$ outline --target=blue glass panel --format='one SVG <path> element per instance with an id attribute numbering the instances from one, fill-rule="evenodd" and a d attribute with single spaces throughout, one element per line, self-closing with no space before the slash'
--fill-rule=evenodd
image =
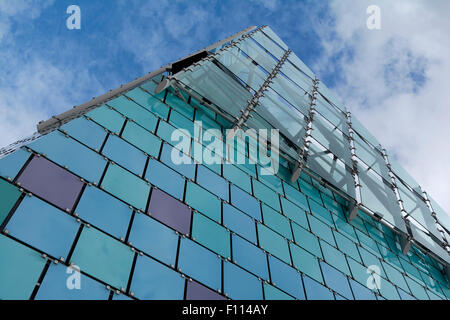
<path id="1" fill-rule="evenodd" d="M 292 229 L 294 234 L 295 240 L 296 243 L 303 248 L 318 257 L 322 258 L 321 247 L 320 249 L 318 238 L 314 235 L 305 229 L 295 224 L 292 224 Z"/>
<path id="2" fill-rule="evenodd" d="M 164 143 L 162 148 L 160 160 L 165 164 L 174 170 L 180 173 L 189 179 L 194 180 L 195 176 L 195 165 L 193 159 L 177 149 L 166 143 Z M 172 153 L 176 154 L 176 159 L 180 159 L 181 163 L 174 163 Z"/>
<path id="3" fill-rule="evenodd" d="M 147 158 L 143 151 L 139 150 L 129 143 L 120 138 L 116 136 L 110 135 L 102 151 L 104 155 L 113 161 L 126 168 L 137 175 L 142 175 L 144 168 Z"/>
<path id="4" fill-rule="evenodd" d="M 127 122 L 127 123 L 122 134 L 122 138 L 126 140 L 138 148 L 150 155 L 154 157 L 158 157 L 160 150 L 161 145 L 161 141 L 159 138 L 135 123 L 131 122 Z"/>
<path id="5" fill-rule="evenodd" d="M 303 281 L 306 293 L 307 300 L 334 300 L 334 296 L 332 292 L 327 288 L 318 282 L 314 280 L 307 276 L 303 276 Z"/>
<path id="6" fill-rule="evenodd" d="M 334 232 L 335 239 L 340 250 L 354 259 L 359 262 L 361 262 L 361 261 L 357 247 L 355 243 L 349 239 L 338 232 Z"/>
<path id="7" fill-rule="evenodd" d="M 134 247 L 169 265 L 175 265 L 176 254 L 178 242 L 178 237 L 175 232 L 175 231 L 165 226 L 159 222 L 143 214 L 136 213 L 133 222 L 129 237 L 129 242 L 131 242 Z"/>
<path id="8" fill-rule="evenodd" d="M 99 150 L 106 136 L 106 132 L 103 128 L 92 121 L 87 120 L 85 117 L 80 117 L 67 123 L 61 127 L 62 131 L 93 149 Z"/>
<path id="9" fill-rule="evenodd" d="M 21 203 L 8 223 L 6 228 L 11 235 L 52 256 L 58 259 L 62 257 L 66 258 L 80 226 L 73 217 L 46 203 L 35 197 L 26 197 Z"/>
<path id="10" fill-rule="evenodd" d="M 260 277 L 265 280 L 268 280 L 268 269 L 266 255 L 262 250 L 238 236 L 234 235 L 232 237 L 233 258 L 233 262 L 239 265 Z"/>
<path id="11" fill-rule="evenodd" d="M 323 283 L 322 275 L 320 271 L 319 264 L 317 258 L 302 248 L 291 243 L 290 245 L 293 262 L 294 266 L 299 270 L 319 282 Z"/>
<path id="12" fill-rule="evenodd" d="M 221 290 L 221 261 L 217 255 L 186 238 L 181 238 L 178 261 L 178 267 L 179 271 L 195 279 L 209 287 L 215 290 Z"/>
<path id="13" fill-rule="evenodd" d="M 353 297 L 347 277 L 342 273 L 325 263 L 321 261 L 321 266 L 326 285 L 341 295 L 348 299 L 353 299 Z"/>
<path id="14" fill-rule="evenodd" d="M 209 169 L 201 165 L 198 165 L 197 174 L 197 183 L 199 184 L 222 199 L 228 201 L 229 199 L 229 186 L 228 182 L 218 175 Z"/>
<path id="15" fill-rule="evenodd" d="M 309 207 L 307 199 L 305 195 L 286 183 L 284 183 L 284 186 L 286 197 L 297 205 L 304 209 L 305 210 L 309 211 Z M 283 202 L 283 197 L 282 200 Z"/>
<path id="16" fill-rule="evenodd" d="M 121 129 L 123 126 L 125 119 L 121 114 L 106 105 L 101 105 L 103 106 L 98 107 L 86 114 L 87 117 L 92 119 L 110 131 L 119 134 Z"/>
<path id="17" fill-rule="evenodd" d="M 231 184 L 231 203 L 242 211 L 260 221 L 261 221 L 261 211 L 259 202 L 249 194 L 237 187 Z"/>
<path id="18" fill-rule="evenodd" d="M 127 205 L 97 188 L 92 186 L 87 186 L 83 193 L 75 211 L 80 218 L 118 238 L 125 238 L 131 216 L 131 209 Z"/>
<path id="19" fill-rule="evenodd" d="M 230 241 L 231 243 L 230 235 L 229 231 L 222 226 L 218 224 L 212 220 L 199 213 L 194 213 L 193 217 L 192 232 L 192 239 L 203 245 L 208 248 L 226 258 L 230 258 L 231 254 Z"/>
<path id="20" fill-rule="evenodd" d="M 277 211 L 274 210 L 270 207 L 264 204 L 263 203 L 262 208 L 263 218 L 264 224 L 282 235 L 287 238 L 291 240 L 293 239 L 291 229 L 290 223 L 288 219 Z"/>
<path id="21" fill-rule="evenodd" d="M 249 216 L 245 214 L 239 210 L 228 204 L 223 203 L 223 224 L 228 228 L 234 232 L 245 238 L 253 243 L 257 243 L 256 234 L 256 228 L 255 221 Z"/>
<path id="22" fill-rule="evenodd" d="M 179 174 L 158 161 L 150 158 L 148 165 L 145 177 L 154 185 L 176 198 L 181 200 L 183 199 L 185 179 Z"/>
<path id="23" fill-rule="evenodd" d="M 9 177 L 12 181 L 14 179 L 27 160 L 30 156 L 30 153 L 24 149 L 21 148 L 3 158 L 0 159 L 0 176 L 8 179 Z"/>
<path id="24" fill-rule="evenodd" d="M 278 194 L 271 189 L 266 186 L 262 183 L 256 180 L 253 180 L 253 190 L 255 197 L 256 197 L 264 202 L 269 205 L 276 210 L 280 211 L 281 210 L 279 197 L 278 198 Z"/>
<path id="25" fill-rule="evenodd" d="M 36 295 L 35 300 L 107 300 L 109 297 L 110 291 L 106 289 L 106 286 L 101 283 L 90 278 L 71 267 L 67 267 L 61 264 L 51 264 L 48 269 Z"/>
<path id="26" fill-rule="evenodd" d="M 309 227 L 305 211 L 301 208 L 290 201 L 282 197 L 281 198 L 281 202 L 283 210 L 283 213 L 289 218 L 306 229 L 310 228 Z"/>
<path id="27" fill-rule="evenodd" d="M 224 262 L 224 293 L 228 296 L 233 299 L 242 300 L 258 300 L 262 299 L 262 285 L 260 280 L 246 271 L 229 262 Z"/>
<path id="28" fill-rule="evenodd" d="M 190 206 L 195 209 L 214 220 L 220 223 L 221 213 L 221 201 L 214 195 L 205 189 L 192 182 L 188 182 L 186 190 L 186 203 Z"/>
<path id="29" fill-rule="evenodd" d="M 237 167 L 231 164 L 224 164 L 223 167 L 223 176 L 232 183 L 249 193 L 251 193 L 251 180 L 249 175 L 245 172 L 241 170 Z"/>
<path id="30" fill-rule="evenodd" d="M 152 300 L 179 300 L 183 299 L 184 292 L 185 280 L 180 274 L 175 271 L 152 259 L 145 256 L 138 256 L 135 267 L 130 288 L 130 292 L 133 292 L 135 297 L 139 299 Z"/>
<path id="31" fill-rule="evenodd" d="M 357 282 L 351 279 L 349 279 L 353 294 L 356 300 L 376 300 L 376 296 L 375 295 L 371 290 Z"/>
<path id="32" fill-rule="evenodd" d="M 347 263 L 345 255 L 332 246 L 326 243 L 327 242 L 320 241 L 320 245 L 321 245 L 324 258 L 325 261 L 342 272 L 348 275 L 350 275 L 350 271 L 348 266 Z"/>
<path id="33" fill-rule="evenodd" d="M 279 258 L 285 262 L 290 264 L 291 260 L 289 252 L 288 241 L 280 235 L 265 226 L 261 224 L 258 224 L 258 231 L 259 243 L 261 247 L 275 256 Z"/>
<path id="34" fill-rule="evenodd" d="M 335 245 L 335 241 L 333 236 L 332 229 L 326 224 L 314 217 L 310 215 L 308 217 L 309 220 L 312 233 L 313 233 L 322 239 L 333 245 Z"/>
<path id="35" fill-rule="evenodd" d="M 306 299 L 305 298 L 302 281 L 300 273 L 293 268 L 279 260 L 269 255 L 269 262 L 271 278 L 273 284 L 277 287 L 290 294 L 296 298 L 302 300 Z"/>
<path id="36" fill-rule="evenodd" d="M 273 286 L 267 283 L 263 283 L 265 284 L 263 285 L 265 298 L 267 300 L 294 300 L 294 298 L 284 292 Z"/>

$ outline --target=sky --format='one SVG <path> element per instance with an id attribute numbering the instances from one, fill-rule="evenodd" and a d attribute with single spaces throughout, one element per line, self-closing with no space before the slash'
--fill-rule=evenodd
<path id="1" fill-rule="evenodd" d="M 374 0 L 303 1 L 261 0 L 192 0 L 188 1 L 100 0 L 0 0 L 0 146 L 5 146 L 34 132 L 38 122 L 65 111 L 158 68 L 252 25 L 269 25 L 327 86 L 335 90 L 347 106 L 434 199 L 450 213 L 450 145 L 447 140 L 450 136 L 450 92 L 448 76 L 450 72 L 450 21 L 447 16 L 450 11 L 450 2 L 446 0 L 398 0 L 394 1 Z M 75 4 L 81 8 L 81 30 L 69 30 L 66 25 L 68 6 Z M 366 23 L 370 15 L 366 12 L 369 4 L 380 7 L 380 30 L 369 30 Z"/>

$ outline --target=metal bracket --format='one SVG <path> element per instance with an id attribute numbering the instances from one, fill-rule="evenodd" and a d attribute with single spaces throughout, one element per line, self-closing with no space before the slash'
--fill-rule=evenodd
<path id="1" fill-rule="evenodd" d="M 402 253 L 403 255 L 407 255 L 408 251 L 409 252 L 411 245 L 411 237 L 403 234 L 399 234 L 400 242 Z"/>

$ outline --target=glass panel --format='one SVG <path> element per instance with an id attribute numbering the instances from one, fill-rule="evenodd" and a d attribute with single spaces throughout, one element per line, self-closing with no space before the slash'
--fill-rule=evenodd
<path id="1" fill-rule="evenodd" d="M 355 300 L 376 300 L 376 296 L 375 295 L 371 290 L 357 282 L 351 279 L 349 279 L 350 284 Z"/>
<path id="2" fill-rule="evenodd" d="M 106 289 L 105 285 L 99 282 L 94 280 L 74 269 L 60 264 L 51 264 L 48 269 L 42 282 L 39 287 L 39 290 L 35 298 L 37 300 L 107 300 L 109 297 L 110 291 Z M 70 280 L 69 277 L 74 276 L 76 272 L 79 277 L 79 281 L 80 287 L 69 287 L 68 284 Z"/>
<path id="3" fill-rule="evenodd" d="M 400 296 L 399 296 L 395 286 L 393 285 L 388 281 L 383 278 L 380 278 L 380 289 L 379 287 L 380 292 L 386 299 L 391 300 L 400 300 Z"/>
<path id="4" fill-rule="evenodd" d="M 92 228 L 84 227 L 76 246 L 71 260 L 75 265 L 79 266 L 81 270 L 105 282 L 118 289 L 126 288 L 131 270 L 134 254 L 129 247 L 99 231 Z"/>
<path id="5" fill-rule="evenodd" d="M 391 179 L 388 172 L 389 172 L 384 159 L 382 155 L 378 150 L 373 148 L 362 140 L 359 136 L 355 135 L 354 138 L 355 148 L 355 152 L 358 158 L 362 160 L 369 168 L 371 168 L 380 175 L 387 181 L 390 183 Z"/>
<path id="6" fill-rule="evenodd" d="M 122 115 L 114 110 L 108 106 L 104 105 L 98 107 L 86 114 L 86 117 L 90 118 L 112 132 L 119 134 L 123 126 L 125 119 Z"/>
<path id="7" fill-rule="evenodd" d="M 58 259 L 67 257 L 80 225 L 76 221 L 73 217 L 40 200 L 35 197 L 25 197 L 7 224 L 6 228 L 11 235 L 16 238 Z"/>
<path id="8" fill-rule="evenodd" d="M 294 235 L 295 238 L 295 242 L 300 246 L 316 256 L 322 259 L 322 255 L 318 240 L 316 236 L 303 228 L 295 224 L 292 224 L 292 228 Z"/>
<path id="9" fill-rule="evenodd" d="M 333 245 L 335 245 L 335 241 L 332 233 L 332 229 L 326 224 L 314 217 L 315 216 L 308 215 L 308 217 L 310 224 L 311 232 L 320 238 L 324 240 Z"/>
<path id="10" fill-rule="evenodd" d="M 280 46 L 284 49 L 287 50 L 288 48 L 287 46 L 279 36 L 268 26 L 267 26 L 262 29 L 262 32 L 272 39 L 274 41 Z"/>
<path id="11" fill-rule="evenodd" d="M 143 214 L 136 213 L 134 217 L 132 228 L 130 232 L 129 239 L 133 246 L 147 253 L 153 257 L 169 265 L 175 265 L 176 254 L 178 242 L 178 237 L 174 231 L 153 219 Z"/>
<path id="12" fill-rule="evenodd" d="M 393 267 L 389 264 L 382 261 L 383 270 L 384 269 L 389 280 L 394 284 L 409 293 L 409 289 L 406 283 L 405 279 L 400 271 Z"/>
<path id="13" fill-rule="evenodd" d="M 288 61 L 284 63 L 280 69 L 281 73 L 288 77 L 292 81 L 304 92 L 311 93 L 313 89 L 313 80 L 312 82 L 313 77 L 310 77 L 303 72 L 302 71 L 303 69 L 297 65 L 295 60 L 300 61 L 293 52 L 289 56 Z"/>
<path id="14" fill-rule="evenodd" d="M 83 184 L 80 179 L 63 169 L 55 165 L 42 157 L 34 157 L 22 173 L 17 181 L 22 187 L 52 203 L 64 210 L 71 210 L 81 190 Z"/>
<path id="15" fill-rule="evenodd" d="M 293 268 L 279 260 L 269 255 L 269 261 L 270 271 L 272 282 L 275 286 L 283 290 L 298 299 L 304 300 L 305 298 L 301 276 L 299 272 Z"/>
<path id="16" fill-rule="evenodd" d="M 255 32 L 257 33 L 252 34 L 252 38 L 255 40 L 263 47 L 273 55 L 279 59 L 283 56 L 285 50 L 283 50 L 275 43 L 263 33 L 261 31 Z"/>
<path id="17" fill-rule="evenodd" d="M 257 278 L 244 270 L 229 262 L 224 262 L 224 293 L 232 299 L 243 300 L 262 300 L 262 290 L 261 281 Z"/>
<path id="18" fill-rule="evenodd" d="M 178 261 L 178 267 L 179 271 L 199 281 L 214 290 L 220 290 L 221 286 L 221 261 L 216 254 L 202 247 L 189 239 L 181 238 Z"/>
<path id="19" fill-rule="evenodd" d="M 430 250 L 445 261 L 449 263 L 450 263 L 450 257 L 446 250 L 444 249 L 435 242 L 426 234 L 421 230 L 411 223 L 410 225 L 411 227 L 411 231 L 414 239 Z"/>
<path id="20" fill-rule="evenodd" d="M 334 234 L 337 245 L 340 250 L 354 259 L 359 262 L 361 262 L 359 254 L 357 247 L 354 242 L 349 239 L 341 234 L 341 233 L 335 231 Z"/>
<path id="21" fill-rule="evenodd" d="M 136 263 L 130 288 L 130 292 L 133 292 L 136 298 L 146 300 L 182 300 L 184 295 L 185 280 L 180 274 L 173 270 L 168 268 L 152 259 L 145 256 L 138 256 Z"/>
<path id="22" fill-rule="evenodd" d="M 324 207 L 313 200 L 308 201 L 310 205 L 310 209 L 314 216 L 318 218 L 322 221 L 329 225 L 330 227 L 334 227 L 333 219 L 331 213 L 325 208 Z"/>
<path id="23" fill-rule="evenodd" d="M 283 74 L 280 73 L 272 80 L 271 89 L 266 90 L 265 95 L 287 112 L 296 117 L 296 121 L 300 123 L 302 128 L 306 127 L 307 118 L 305 117 L 309 115 L 310 105 L 310 98 L 302 88 L 293 82 Z M 282 123 L 284 127 L 290 128 L 288 124 Z M 293 141 L 298 144 L 299 139 Z M 298 128 L 296 131 L 301 132 Z"/>
<path id="24" fill-rule="evenodd" d="M 11 184 L 5 181 L 0 179 L 0 225 L 1 225 L 12 209 L 21 195 L 21 193 L 18 188 Z"/>
<path id="25" fill-rule="evenodd" d="M 106 190 L 125 202 L 130 204 L 136 208 L 141 210 L 145 210 L 149 193 L 150 187 L 145 181 L 132 174 L 118 166 L 111 163 L 109 166 L 102 182 L 102 186 Z"/>
<path id="26" fill-rule="evenodd" d="M 264 203 L 262 206 L 263 220 L 265 225 L 276 231 L 285 237 L 291 240 L 293 239 L 290 224 L 288 219 L 278 212 L 267 206 Z"/>
<path id="27" fill-rule="evenodd" d="M 232 234 L 232 248 L 233 262 L 253 273 L 259 277 L 265 280 L 269 279 L 267 262 L 266 255 L 263 251 L 254 245 L 245 240 L 238 236 Z"/>
<path id="28" fill-rule="evenodd" d="M 278 194 L 260 182 L 256 180 L 253 180 L 253 192 L 255 197 L 266 203 L 276 210 L 281 211 L 280 202 Z"/>
<path id="29" fill-rule="evenodd" d="M 235 166 L 231 164 L 225 163 L 223 166 L 223 176 L 228 180 L 242 189 L 249 193 L 251 193 L 251 180 L 249 175 Z"/>
<path id="30" fill-rule="evenodd" d="M 247 193 L 238 188 L 231 184 L 231 203 L 238 208 L 247 214 L 259 221 L 261 220 L 261 211 L 259 202 L 257 200 Z"/>
<path id="31" fill-rule="evenodd" d="M 90 121 L 83 117 L 80 117 L 67 123 L 61 127 L 61 130 L 69 135 L 74 138 L 95 150 L 99 150 L 106 136 L 106 131 L 100 126 L 91 121 Z"/>
<path id="32" fill-rule="evenodd" d="M 132 99 L 137 103 L 146 109 L 155 114 L 165 119 L 167 119 L 169 111 L 169 107 L 163 103 L 155 97 L 149 94 L 140 88 L 136 88 L 126 93 L 126 96 Z M 155 92 L 153 90 L 151 93 Z"/>
<path id="33" fill-rule="evenodd" d="M 322 283 L 323 281 L 319 266 L 319 263 L 316 257 L 311 254 L 303 249 L 291 243 L 290 245 L 293 262 L 295 267 L 302 272 L 306 274 L 312 278 Z"/>
<path id="34" fill-rule="evenodd" d="M 345 274 L 350 275 L 350 271 L 348 266 L 347 263 L 345 255 L 332 246 L 326 243 L 327 242 L 320 241 L 320 244 L 323 252 L 324 258 L 326 262 Z"/>
<path id="35" fill-rule="evenodd" d="M 195 178 L 195 165 L 192 158 L 177 149 L 166 143 L 164 143 L 161 152 L 160 161 L 179 173 L 192 180 L 196 179 Z M 174 163 L 172 159 L 179 159 L 180 163 Z"/>
<path id="36" fill-rule="evenodd" d="M 39 253 L 3 235 L 0 235 L 0 250 L 1 254 L 0 265 L 0 299 L 5 300 L 19 300 L 29 299 L 34 288 L 39 279 L 41 273 L 45 265 L 46 261 Z"/>
<path id="37" fill-rule="evenodd" d="M 195 128 L 197 125 L 180 113 L 174 110 L 172 110 L 169 117 L 169 122 L 177 128 L 185 130 L 187 130 L 191 136 L 192 137 L 196 139 L 200 139 L 194 134 L 196 133 Z M 196 132 L 200 132 L 200 129 L 199 131 Z"/>
<path id="38" fill-rule="evenodd" d="M 146 155 L 140 150 L 134 147 L 130 144 L 120 138 L 116 136 L 110 135 L 102 151 L 102 153 L 113 161 L 126 168 L 136 174 L 141 175 L 144 169 L 145 164 L 147 159 Z"/>
<path id="39" fill-rule="evenodd" d="M 336 108 L 327 101 L 320 95 L 318 95 L 316 101 L 316 109 L 319 114 L 328 121 L 335 127 L 348 136 L 348 127 L 346 114 Z"/>
<path id="40" fill-rule="evenodd" d="M 185 180 L 181 175 L 166 166 L 160 162 L 154 159 L 150 159 L 148 165 L 145 177 L 154 185 L 178 199 L 181 200 L 183 199 Z"/>
<path id="41" fill-rule="evenodd" d="M 185 102 L 174 94 L 171 93 L 171 89 L 169 89 L 166 98 L 165 102 L 171 107 L 191 120 L 193 120 L 194 110 L 194 108 L 190 105 Z"/>
<path id="42" fill-rule="evenodd" d="M 289 60 L 299 69 L 312 79 L 314 79 L 315 76 L 313 72 L 292 52 L 289 56 Z"/>
<path id="43" fill-rule="evenodd" d="M 343 274 L 337 270 L 325 263 L 321 261 L 321 265 L 326 285 L 341 295 L 348 299 L 353 299 L 353 297 L 347 277 Z"/>
<path id="44" fill-rule="evenodd" d="M 256 244 L 257 241 L 256 236 L 256 230 L 255 221 L 249 216 L 245 214 L 239 210 L 228 204 L 224 203 L 223 206 L 223 225 L 232 231 L 236 233 L 250 241 Z"/>
<path id="45" fill-rule="evenodd" d="M 332 292 L 326 287 L 314 280 L 304 275 L 303 280 L 303 281 L 306 293 L 307 300 L 334 300 L 334 296 Z"/>
<path id="46" fill-rule="evenodd" d="M 294 300 L 294 298 L 293 298 L 284 292 L 273 286 L 267 283 L 263 283 L 265 284 L 263 285 L 265 298 L 267 300 Z"/>
<path id="47" fill-rule="evenodd" d="M 161 145 L 161 140 L 154 135 L 149 132 L 136 124 L 128 121 L 122 134 L 123 138 L 138 148 L 142 150 L 153 157 L 158 157 Z"/>
<path id="48" fill-rule="evenodd" d="M 225 300 L 227 299 L 216 292 L 210 289 L 195 281 L 188 281 L 187 283 L 186 296 L 186 300 Z"/>
<path id="49" fill-rule="evenodd" d="M 258 224 L 258 231 L 259 243 L 262 248 L 289 264 L 291 263 L 291 261 L 288 244 L 287 240 L 281 236 L 265 226 L 261 224 Z"/>
<path id="50" fill-rule="evenodd" d="M 220 255 L 226 258 L 231 258 L 230 237 L 230 233 L 225 228 L 211 220 L 198 213 L 194 213 L 193 217 L 192 234 L 192 239 L 196 241 Z"/>
<path id="51" fill-rule="evenodd" d="M 20 148 L 14 152 L 0 159 L 0 176 L 1 176 L 7 179 L 13 180 L 30 156 L 30 153 L 24 149 Z"/>
<path id="52" fill-rule="evenodd" d="M 276 65 L 277 61 L 256 43 L 253 39 L 249 38 L 245 38 L 240 42 L 236 45 L 252 59 L 259 65 L 263 67 L 267 72 L 271 72 Z"/>
<path id="53" fill-rule="evenodd" d="M 193 208 L 197 210 L 214 220 L 220 223 L 221 217 L 221 201 L 214 195 L 192 182 L 188 182 L 186 189 L 186 203 Z"/>
<path id="54" fill-rule="evenodd" d="M 413 294 L 417 299 L 424 300 L 428 300 L 429 298 L 424 287 L 415 281 L 408 277 L 405 277 L 405 278 L 410 289 Z"/>
<path id="55" fill-rule="evenodd" d="M 380 143 L 378 141 L 361 123 L 354 115 L 351 115 L 351 123 L 353 130 L 368 142 L 374 146 L 376 148 L 381 149 Z"/>
<path id="56" fill-rule="evenodd" d="M 132 101 L 128 99 L 124 96 L 121 96 L 113 100 L 108 101 L 108 105 L 113 107 L 116 110 L 125 116 L 129 118 L 149 131 L 154 132 L 156 128 L 157 121 L 157 117 L 152 114 L 142 107 Z"/>
<path id="57" fill-rule="evenodd" d="M 217 196 L 226 201 L 230 200 L 229 199 L 229 186 L 228 182 L 218 175 L 206 167 L 199 164 L 197 170 L 197 183 Z"/>
<path id="58" fill-rule="evenodd" d="M 147 81 L 141 84 L 139 88 L 140 88 L 149 94 L 150 94 L 158 99 L 162 101 L 164 98 L 166 90 L 164 90 L 161 92 L 157 94 L 155 94 L 155 90 L 157 86 L 157 85 L 162 79 L 163 75 L 160 75 Z"/>
<path id="59" fill-rule="evenodd" d="M 152 217 L 171 227 L 181 233 L 189 236 L 190 232 L 191 216 L 192 216 L 190 208 L 183 203 L 179 201 L 158 189 L 153 189 L 151 196 L 148 212 Z"/>
<path id="60" fill-rule="evenodd" d="M 281 198 L 282 207 L 286 215 L 289 212 L 299 211 L 301 207 L 303 210 L 300 211 L 309 210 L 309 207 L 307 199 L 304 194 L 301 193 L 295 189 L 288 185 L 284 184 L 286 196 L 291 202 L 284 198 Z M 293 201 L 296 205 L 292 203 Z"/>
<path id="61" fill-rule="evenodd" d="M 54 131 L 30 144 L 29 147 L 39 153 L 45 154 L 46 157 L 85 179 L 91 182 L 98 182 L 103 172 L 106 162 L 103 157 L 72 139 L 67 137 L 59 131 Z"/>
<path id="62" fill-rule="evenodd" d="M 343 104 L 341 100 L 336 96 L 334 92 L 329 89 L 321 80 L 319 83 L 318 89 L 320 94 L 330 102 L 332 103 L 339 109 L 343 112 L 346 112 L 346 108 Z"/>
<path id="63" fill-rule="evenodd" d="M 87 186 L 84 191 L 75 211 L 81 219 L 82 219 L 110 234 L 118 238 L 125 238 L 130 220 L 131 216 L 131 209 L 122 202 L 93 186 Z"/>

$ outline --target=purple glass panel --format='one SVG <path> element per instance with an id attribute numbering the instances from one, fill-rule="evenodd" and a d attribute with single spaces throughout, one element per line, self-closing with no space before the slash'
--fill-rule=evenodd
<path id="1" fill-rule="evenodd" d="M 190 230 L 191 216 L 192 214 L 190 208 L 181 202 L 160 190 L 158 189 L 153 189 L 149 206 L 148 211 L 152 217 L 173 228 L 183 234 L 189 235 Z"/>
<path id="2" fill-rule="evenodd" d="M 83 183 L 80 179 L 64 169 L 56 165 L 44 158 L 35 156 L 30 162 L 19 177 L 18 182 L 20 185 L 34 194 L 39 196 L 64 210 L 68 209 L 71 210 L 81 190 Z"/>
<path id="3" fill-rule="evenodd" d="M 224 300 L 227 299 L 216 292 L 206 287 L 195 281 L 188 281 L 187 286 L 186 296 L 186 300 Z"/>

